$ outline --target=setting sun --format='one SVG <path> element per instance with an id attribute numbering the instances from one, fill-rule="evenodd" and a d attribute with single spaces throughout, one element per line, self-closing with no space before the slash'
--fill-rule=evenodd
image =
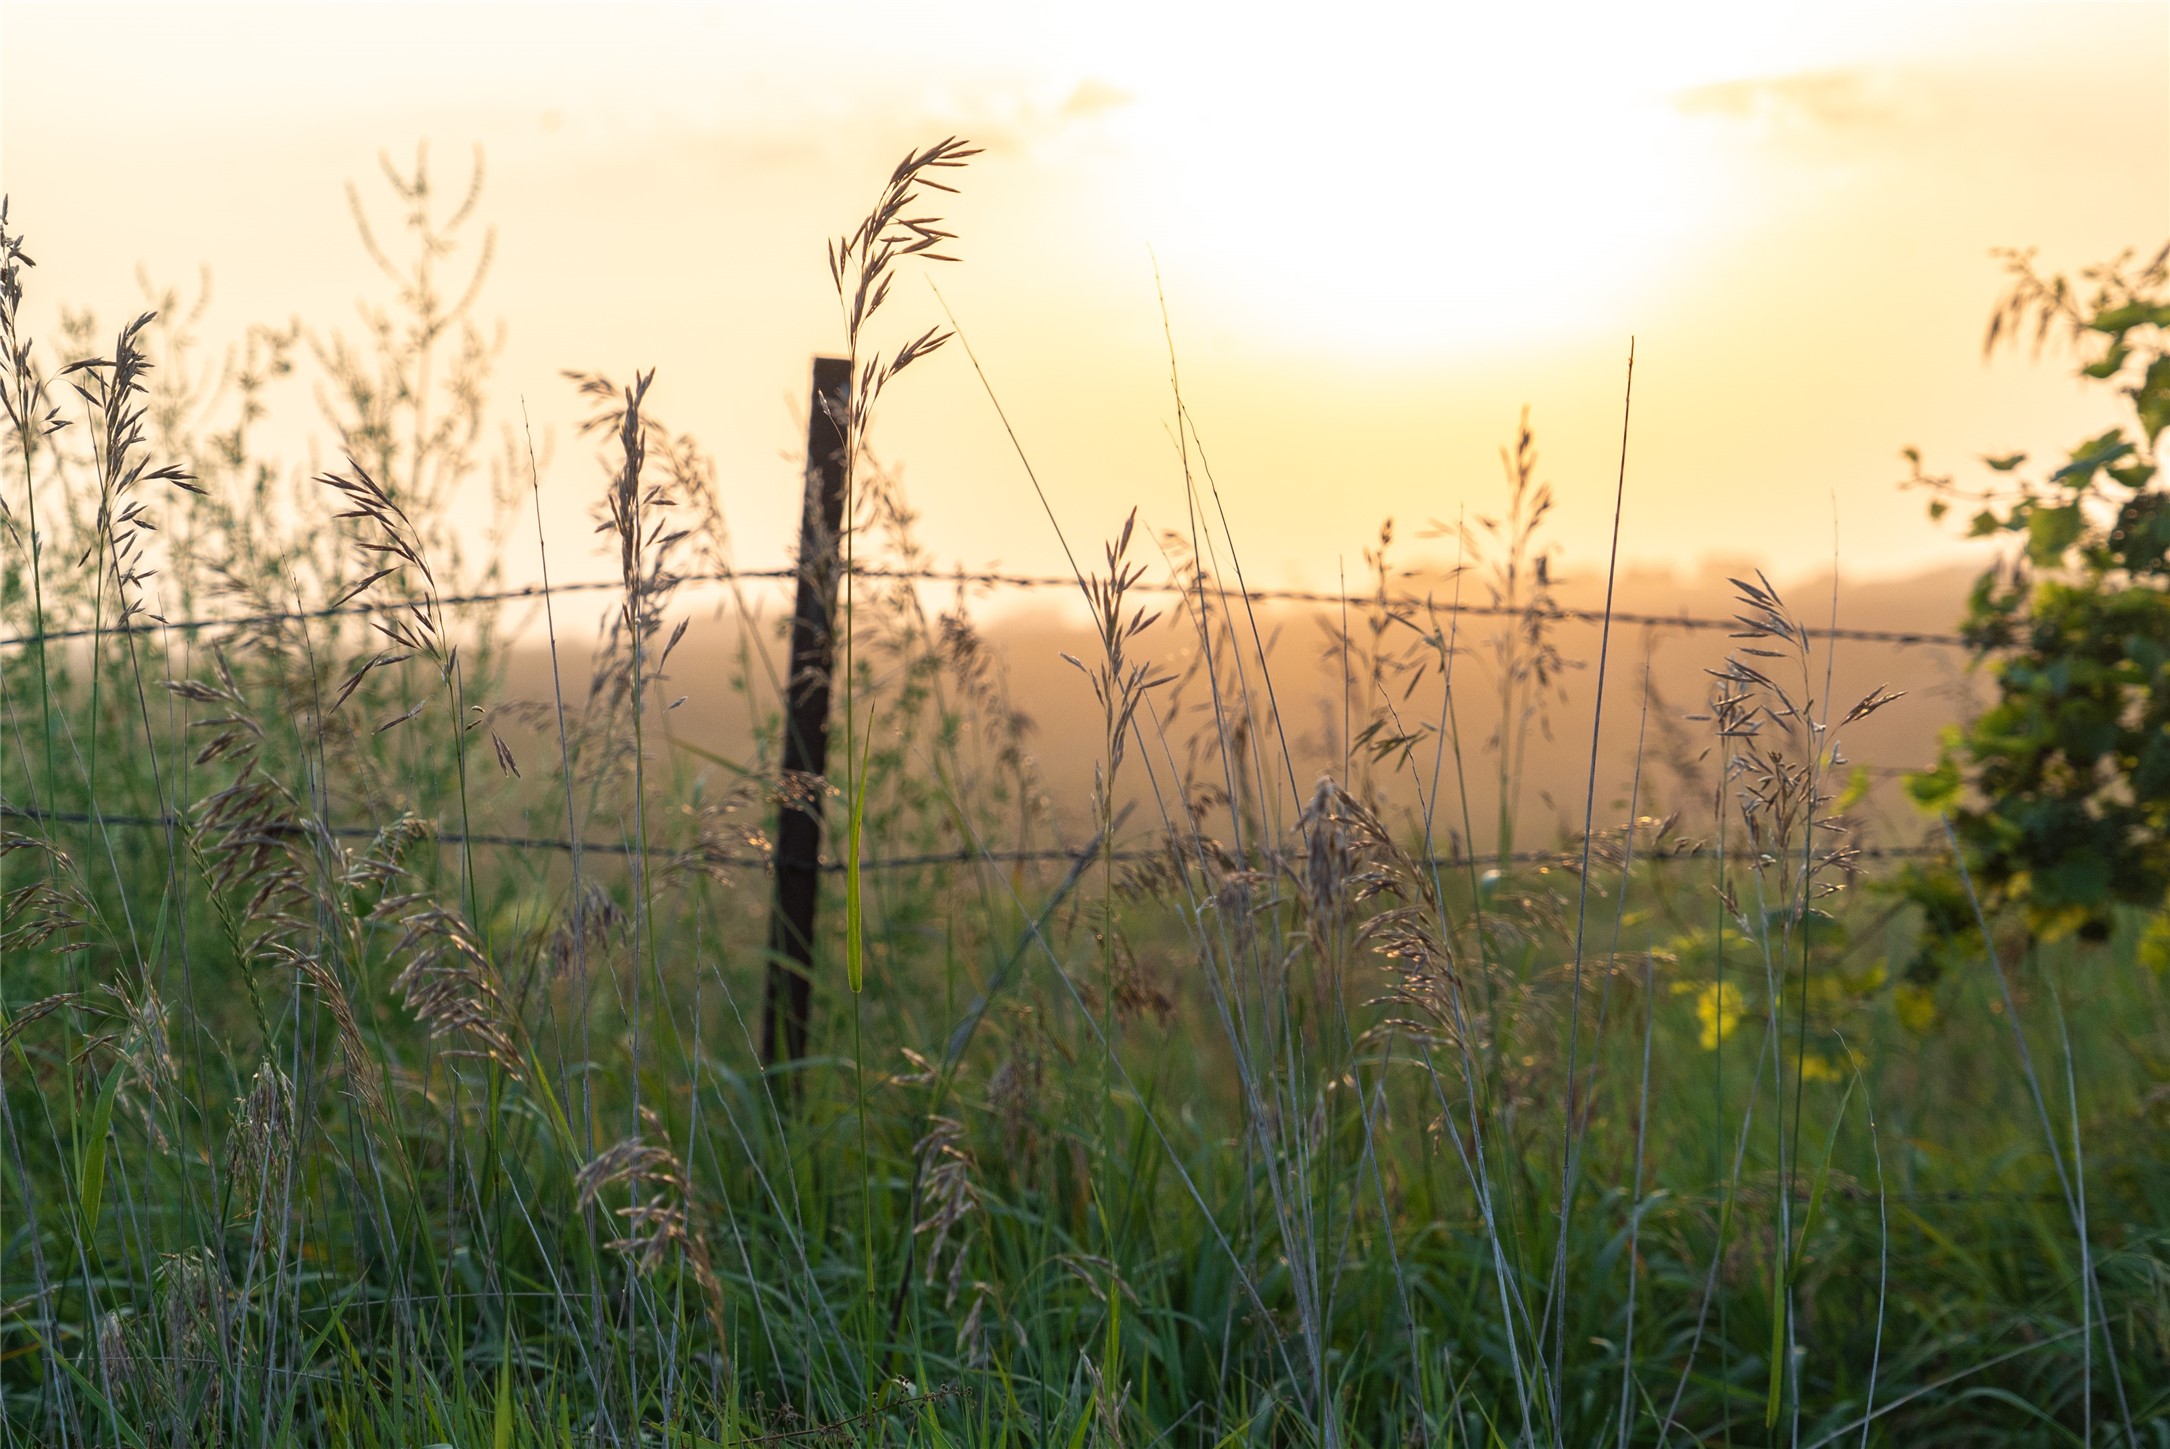
<path id="1" fill-rule="evenodd" d="M 1335 25 L 1247 24 L 1180 8 L 853 10 L 846 25 L 793 6 L 613 10 L 609 24 L 548 7 L 13 7 L 4 28 L 5 186 L 50 241 L 42 294 L 118 311 L 134 303 L 139 265 L 162 287 L 211 274 L 210 333 L 296 316 L 338 319 L 373 285 L 340 188 L 428 140 L 441 186 L 462 184 L 475 145 L 490 167 L 477 222 L 500 232 L 478 319 L 508 327 L 498 380 L 561 445 L 573 420 L 559 368 L 657 366 L 671 417 L 717 450 L 746 559 L 781 558 L 792 522 L 787 455 L 806 356 L 837 344 L 820 247 L 895 153 L 921 138 L 957 133 L 987 148 L 947 215 L 968 265 L 938 279 L 1021 438 L 1075 525 L 1104 527 L 1102 496 L 1133 498 L 1161 525 L 1178 502 L 1161 294 L 1189 401 L 1255 558 L 1280 583 L 1325 583 L 1384 517 L 1444 518 L 1486 499 L 1517 410 L 1533 406 L 1572 561 L 1598 556 L 1627 338 L 1641 338 L 1639 465 L 1621 547 L 1628 558 L 1689 568 L 1704 557 L 1755 552 L 1781 571 L 1825 566 L 1835 522 L 1850 572 L 1894 575 L 1951 546 L 1892 485 L 1905 444 L 1945 457 L 2070 441 L 2092 418 L 2016 358 L 1979 362 L 1981 323 L 2001 284 L 1992 247 L 2029 245 L 2068 268 L 2150 241 L 2170 212 L 2166 13 L 2156 6 L 1600 7 L 1360 12 Z M 1046 570 L 1060 559 L 977 380 L 958 354 L 918 378 L 885 410 L 881 451 L 906 465 L 944 559 Z M 913 278 L 895 302 L 899 328 L 940 321 L 935 298 Z M 1706 500 L 1745 493 L 1768 512 L 1754 537 Z M 1324 528 L 1290 510 L 1325 486 L 1343 511 Z M 65 105 L 64 131 L 29 119 Z"/>

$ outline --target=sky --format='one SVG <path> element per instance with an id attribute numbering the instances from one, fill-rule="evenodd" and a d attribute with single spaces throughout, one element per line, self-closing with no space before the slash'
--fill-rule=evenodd
<path id="1" fill-rule="evenodd" d="M 1888 578 L 1968 555 L 1896 482 L 1909 443 L 1942 472 L 2009 450 L 2049 455 L 2115 416 L 2059 356 L 1981 355 L 2003 247 L 2038 247 L 2043 265 L 2065 271 L 2170 238 L 2170 8 L 2160 4 L 1258 7 L 1158 5 L 48 5 L 0 4 L 0 182 L 36 258 L 31 317 L 87 306 L 115 321 L 140 305 L 139 267 L 158 284 L 213 288 L 197 331 L 213 349 L 258 321 L 358 332 L 356 302 L 385 300 L 348 213 L 349 180 L 386 233 L 398 230 L 378 153 L 405 167 L 425 142 L 439 186 L 457 193 L 479 146 L 488 170 L 475 225 L 496 231 L 479 317 L 506 330 L 490 396 L 498 425 L 529 415 L 548 444 L 542 494 L 556 573 L 601 576 L 585 515 L 601 479 L 561 369 L 657 370 L 654 408 L 713 452 L 741 564 L 781 562 L 794 534 L 808 360 L 842 341 L 823 243 L 856 222 L 905 151 L 956 134 L 985 147 L 941 204 L 960 262 L 904 275 L 889 308 L 892 343 L 953 314 L 986 376 L 953 346 L 886 393 L 871 443 L 903 470 L 929 551 L 943 563 L 1054 571 L 1063 551 L 1016 455 L 1023 448 L 1063 530 L 1092 555 L 1134 504 L 1153 529 L 1183 522 L 1183 472 L 1172 438 L 1171 354 L 1252 582 L 1329 587 L 1391 516 L 1404 537 L 1501 503 L 1500 448 L 1530 407 L 1566 570 L 1603 572 L 1620 453 L 1626 357 L 1636 349 L 1620 555 L 1687 571 L 1715 558 Z M 308 393 L 296 389 L 260 435 L 299 463 L 310 442 Z M 525 548 L 504 560 L 513 579 L 535 575 Z"/>

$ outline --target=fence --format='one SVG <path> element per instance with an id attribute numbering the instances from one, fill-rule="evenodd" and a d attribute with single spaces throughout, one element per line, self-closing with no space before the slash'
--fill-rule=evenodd
<path id="1" fill-rule="evenodd" d="M 149 619 L 120 626 L 69 629 L 0 637 L 0 649 L 132 634 L 193 634 L 212 630 L 385 613 L 407 607 L 399 601 L 356 601 L 322 608 L 176 620 Z M 1609 619 L 1614 625 L 1704 631 L 1739 631 L 1742 621 L 1729 617 L 1680 613 L 1515 608 L 1466 602 L 1443 605 L 1426 594 L 1389 594 L 1389 605 L 1414 610 L 1437 606 L 1448 615 L 1471 618 L 1541 618 L 1548 621 L 1601 626 Z M 1015 591 L 1079 590 L 1083 586 L 1075 577 L 976 571 L 856 566 L 854 579 L 962 584 Z M 439 597 L 440 606 L 461 607 L 537 601 L 550 597 L 623 591 L 623 581 L 612 579 L 525 586 Z M 1209 587 L 1214 599 L 1250 604 L 1288 603 L 1359 608 L 1379 602 L 1376 594 L 1269 588 L 1222 588 L 1217 581 Z M 1803 631 L 1812 638 L 1843 642 L 1949 648 L 1967 648 L 1965 637 L 1949 632 L 1864 629 L 1810 625 Z M 680 584 L 725 584 L 744 581 L 793 582 L 802 577 L 799 568 L 775 568 L 679 573 L 670 578 Z M 1195 589 L 1164 581 L 1140 580 L 1133 592 L 1173 595 L 1192 594 Z"/>
<path id="2" fill-rule="evenodd" d="M 845 418 L 851 378 L 844 361 L 821 357 L 814 365 L 798 567 L 671 574 L 669 585 L 766 581 L 795 583 L 782 762 L 786 778 L 825 778 L 833 651 L 830 610 L 845 566 L 837 548 L 845 503 Z M 819 877 L 845 869 L 840 861 L 821 858 L 822 809 L 819 791 L 798 791 L 779 803 L 774 851 L 699 855 L 702 868 L 764 870 L 774 879 L 762 1055 L 769 1061 L 797 1059 L 805 1050 Z M 1740 633 L 1748 621 L 1726 616 L 1466 603 L 1413 593 L 1231 588 L 1201 577 L 1188 585 L 1139 579 L 1131 587 L 1139 592 L 1201 595 L 1224 607 L 1281 604 L 1392 609 L 1455 618 L 1541 618 L 1548 622 Z M 0 638 L 0 651 L 126 634 L 181 635 L 406 610 L 407 601 L 350 600 L 320 608 L 174 620 L 143 616 L 118 625 L 53 630 Z M 610 841 L 434 830 L 440 844 L 660 860 L 689 860 L 688 852 Z M 1073 576 L 859 567 L 851 575 L 866 580 L 935 582 L 1016 591 L 1076 590 L 1090 598 L 1087 581 Z M 958 850 L 862 860 L 861 870 L 886 871 L 947 865 L 1069 863 L 1074 871 L 1096 847 L 1029 850 Z M 178 817 L 27 809 L 0 802 L 0 820 L 168 831 L 185 823 Z M 621 579 L 512 587 L 436 598 L 441 607 L 476 607 L 623 590 Z M 1954 633 L 1827 627 L 1805 629 L 1811 639 L 1961 649 L 1968 642 Z M 1519 851 L 1504 857 L 1460 854 L 1425 859 L 1428 867 L 1450 871 L 1507 863 L 1586 868 L 1588 852 Z M 1855 859 L 1910 858 L 1941 853 L 1937 847 L 1866 847 L 1852 852 Z M 1716 852 L 1699 848 L 1654 852 L 1645 861 L 1709 860 Z M 369 838 L 378 833 L 372 826 L 326 826 L 332 837 Z M 1108 853 L 1117 863 L 1156 859 L 1162 852 L 1131 848 Z"/>
<path id="3" fill-rule="evenodd" d="M 0 638 L 0 650 L 126 634 L 196 633 L 277 623 L 370 615 L 406 607 L 403 603 L 357 601 L 332 607 L 241 615 L 133 622 L 101 629 L 67 629 Z M 446 830 L 433 835 L 440 843 L 624 857 L 640 855 L 668 858 L 683 852 L 614 842 Z M 1023 591 L 1079 588 L 1073 577 L 860 566 L 852 571 L 855 578 L 888 581 L 953 582 Z M 1067 863 L 1076 852 L 1060 846 L 1037 850 L 954 851 L 865 859 L 862 870 L 882 871 L 988 862 L 1004 864 Z M 519 587 L 441 597 L 443 606 L 480 606 L 541 600 L 548 597 L 622 591 L 621 580 L 597 580 Z M 0 804 L 0 819 L 119 828 L 169 828 L 182 822 L 171 816 L 106 815 L 30 810 Z M 1966 647 L 1960 635 L 1935 632 L 1809 627 L 1810 637 L 1839 641 L 1951 648 Z M 1217 591 L 1216 597 L 1243 602 L 1359 606 L 1377 602 L 1377 596 L 1302 590 L 1252 588 Z M 1565 609 L 1532 610 L 1463 603 L 1449 609 L 1453 615 L 1477 618 L 1538 617 L 1561 622 L 1602 625 L 1607 617 L 1599 612 Z M 1613 612 L 1612 623 L 1693 630 L 1739 630 L 1739 620 L 1708 615 Z M 675 575 L 681 583 L 805 582 L 799 569 L 775 568 Z M 1941 847 L 1866 847 L 1854 852 L 1859 859 L 1905 859 L 1942 854 Z M 704 864 L 729 869 L 769 870 L 778 863 L 770 854 L 704 857 Z M 1579 860 L 1579 856 L 1555 851 L 1517 851 L 1505 857 L 1513 864 L 1555 864 Z M 1500 864 L 1498 855 L 1429 858 L 1425 864 L 1445 869 Z M 812 727 L 801 717 L 787 733 L 786 747 L 810 737 Z M 1170 594 L 1188 592 L 1175 584 L 1140 581 L 1137 591 Z M 371 827 L 333 827 L 335 837 L 368 838 L 376 832 Z M 1688 849 L 1648 859 L 1693 860 L 1709 858 L 1710 852 Z M 1118 863 L 1145 860 L 1156 852 L 1117 850 Z M 1389 602 L 1417 609 L 1434 601 L 1406 594 Z M 818 859 L 813 868 L 824 874 L 843 872 L 842 862 Z M 786 770 L 821 775 L 803 755 Z M 1873 775 L 1907 774 L 1896 767 L 1867 766 Z M 795 660 L 792 678 L 805 677 L 803 663 Z"/>
<path id="4" fill-rule="evenodd" d="M 669 862 L 695 858 L 690 851 L 670 847 L 488 832 L 431 829 L 430 838 L 442 845 L 487 847 Z M 881 872 L 970 864 L 1020 865 L 1070 863 L 1078 859 L 1082 848 L 1056 846 L 1037 849 L 964 849 L 866 858 L 861 864 L 862 871 Z M 165 830 L 187 825 L 182 816 L 53 811 L 0 804 L 0 820 L 108 828 Z M 1935 858 L 1949 853 L 1943 846 L 1863 846 L 1848 852 L 1856 860 Z M 1580 850 L 1516 850 L 1503 857 L 1508 864 L 1580 868 Z M 1454 871 L 1496 866 L 1504 859 L 1496 853 L 1422 856 L 1417 863 L 1428 869 Z M 775 864 L 770 853 L 748 852 L 734 855 L 701 854 L 697 859 L 705 867 L 767 871 Z M 1716 849 L 1699 846 L 1639 853 L 1642 863 L 1685 862 L 1720 859 Z M 1127 847 L 1109 853 L 1118 865 L 1166 858 L 1164 850 Z M 376 827 L 329 825 L 325 832 L 338 839 L 373 839 L 380 833 Z M 846 869 L 844 862 L 822 858 L 812 867 L 822 874 L 841 875 Z M 1092 859 L 1106 858 L 1098 849 L 1092 849 Z M 1245 864 L 1272 864 L 1259 859 Z"/>

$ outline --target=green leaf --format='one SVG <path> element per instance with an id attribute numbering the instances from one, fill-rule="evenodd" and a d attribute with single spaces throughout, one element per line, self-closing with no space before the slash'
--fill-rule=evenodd
<path id="1" fill-rule="evenodd" d="M 1905 776 L 1904 787 L 1910 799 L 1924 811 L 1933 814 L 1944 814 L 1958 808 L 1963 792 L 1964 784 L 1955 752 L 1960 743 L 1960 733 L 1956 727 L 1947 727 L 1944 732 L 1938 762 L 1930 769 Z"/>
<path id="2" fill-rule="evenodd" d="M 2024 451 L 2001 456 L 1985 456 L 1982 460 L 1987 467 L 1997 472 L 2010 472 L 2026 461 L 2027 455 Z"/>
<path id="3" fill-rule="evenodd" d="M 2095 473 L 2105 466 L 2119 461 L 2134 452 L 2133 445 L 2122 437 L 2122 430 L 2114 428 L 2097 437 L 2086 441 L 2076 447 L 2071 454 L 2071 461 L 2051 475 L 2051 481 L 2064 483 L 2075 490 L 2083 490 L 2091 484 Z"/>
<path id="4" fill-rule="evenodd" d="M 2053 508 L 2037 507 L 2031 511 L 2028 521 L 2028 558 L 2036 567 L 2051 567 L 2058 563 L 2066 552 L 2079 538 L 2084 526 L 2084 520 L 2077 503 Z"/>
<path id="5" fill-rule="evenodd" d="M 1088 1404 L 1081 1415 L 1077 1425 L 1067 1445 L 1067 1449 L 1082 1449 L 1093 1421 L 1092 1405 Z"/>
<path id="6" fill-rule="evenodd" d="M 67 1354 L 46 1343 L 26 1322 L 21 1327 L 30 1341 L 40 1349 L 48 1362 L 56 1363 L 74 1380 L 76 1384 L 106 1416 L 108 1424 L 129 1444 L 141 1449 L 147 1449 L 144 1438 L 120 1414 L 113 1404 L 99 1390 Z"/>
<path id="7" fill-rule="evenodd" d="M 514 1436 L 514 1420 L 510 1381 L 509 1324 L 508 1320 L 498 1378 L 492 1437 L 493 1449 L 511 1449 Z"/>
<path id="8" fill-rule="evenodd" d="M 2140 384 L 2132 392 L 2144 439 L 2151 446 L 2170 423 L 2170 356 L 2161 356 L 2150 364 Z"/>
<path id="9" fill-rule="evenodd" d="M 1787 1281 L 1785 1245 L 1782 1240 L 1774 1256 L 1772 1282 L 1772 1322 L 1766 1414 L 1766 1429 L 1775 1428 L 1781 1407 L 1784 1348 L 1784 1327 L 1787 1315 Z"/>
<path id="10" fill-rule="evenodd" d="M 1856 765 L 1848 775 L 1847 782 L 1837 800 L 1835 808 L 1841 813 L 1850 811 L 1867 798 L 1873 784 L 1866 765 Z"/>
<path id="11" fill-rule="evenodd" d="M 1859 1077 L 1857 1072 L 1848 1082 L 1833 1120 L 1824 1155 L 1813 1182 L 1810 1198 L 1803 1220 L 1799 1247 L 1794 1254 L 1788 1282 L 1797 1280 L 1801 1262 L 1823 1202 L 1839 1132 Z"/>
<path id="12" fill-rule="evenodd" d="M 2145 302 L 2133 300 L 2116 307 L 2105 308 L 2089 321 L 2088 325 L 2092 330 L 2121 337 L 2123 333 L 2135 327 L 2145 325 L 2155 320 L 2156 309 Z"/>
<path id="13" fill-rule="evenodd" d="M 2129 359 L 2132 350 L 2129 344 L 2121 339 L 2116 342 L 2102 359 L 2082 369 L 2083 376 L 2101 380 L 2115 376 Z"/>
<path id="14" fill-rule="evenodd" d="M 108 1140 L 119 1087 L 128 1064 L 123 1060 L 115 1065 L 104 1082 L 93 1113 L 88 1139 L 83 1144 L 83 1159 L 79 1167 L 80 1203 L 86 1242 L 94 1236 L 99 1215 L 106 1167 Z"/>
<path id="15" fill-rule="evenodd" d="M 670 742 L 673 746 L 706 761 L 724 768 L 741 778 L 752 779 L 756 777 L 756 771 L 744 764 L 683 739 L 673 738 Z"/>

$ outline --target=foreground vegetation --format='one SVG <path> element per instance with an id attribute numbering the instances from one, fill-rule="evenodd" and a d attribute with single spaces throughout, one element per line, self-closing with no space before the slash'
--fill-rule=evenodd
<path id="1" fill-rule="evenodd" d="M 2170 1052 L 2158 909 L 2101 891 L 2062 927 L 2001 864 L 1985 901 L 1944 855 L 1877 877 L 1846 830 L 1845 733 L 1896 696 L 1830 701 L 1827 649 L 1767 582 L 1741 585 L 1742 626 L 1661 800 L 1656 763 L 1554 853 L 1515 850 L 1518 749 L 1545 719 L 1563 654 L 1545 610 L 1544 494 L 1526 431 L 1509 454 L 1510 511 L 1470 534 L 1464 585 L 1527 612 L 1486 635 L 1445 597 L 1402 599 L 1381 553 L 1376 597 L 1334 623 L 1349 690 L 1330 777 L 1310 778 L 1252 616 L 1202 468 L 1164 622 L 1152 625 L 1141 535 L 1124 522 L 1080 584 L 1099 638 L 1071 701 L 1102 719 L 1100 781 L 1087 810 L 1059 819 L 1035 780 L 1029 727 L 968 613 L 922 595 L 908 507 L 865 450 L 875 397 L 944 339 L 878 345 L 889 280 L 940 249 L 923 193 L 970 153 L 949 145 L 910 158 L 831 257 L 855 379 L 830 851 L 810 1057 L 762 1061 L 768 850 L 777 811 L 812 798 L 775 763 L 787 666 L 750 630 L 730 684 L 768 750 L 729 760 L 673 735 L 671 666 L 688 575 L 727 572 L 716 483 L 698 446 L 657 421 L 650 382 L 578 376 L 602 454 L 595 511 L 620 563 L 621 596 L 584 668 L 548 608 L 553 698 L 505 699 L 500 615 L 447 601 L 489 585 L 446 520 L 454 489 L 494 482 L 509 550 L 543 503 L 524 447 L 482 458 L 488 355 L 444 279 L 474 198 L 443 221 L 421 169 L 398 181 L 414 227 L 405 306 L 365 344 L 261 331 L 212 394 L 187 385 L 187 338 L 170 307 L 99 344 L 79 325 L 50 377 L 20 330 L 28 259 L 9 230 L 0 298 L 10 429 L 0 665 L 0 1105 L 0 1444 L 1035 1444 L 2150 1443 L 2170 1440 L 2170 1167 L 2160 1150 Z M 292 483 L 249 445 L 268 378 L 314 366 L 344 466 Z M 1647 698 L 1613 696 L 1595 728 L 1656 736 Z M 1963 803 L 1963 739 L 1922 797 Z M 1174 624 L 1192 647 L 1180 670 L 1142 653 Z M 1500 810 L 1480 828 L 1465 803 L 1488 772 Z"/>

